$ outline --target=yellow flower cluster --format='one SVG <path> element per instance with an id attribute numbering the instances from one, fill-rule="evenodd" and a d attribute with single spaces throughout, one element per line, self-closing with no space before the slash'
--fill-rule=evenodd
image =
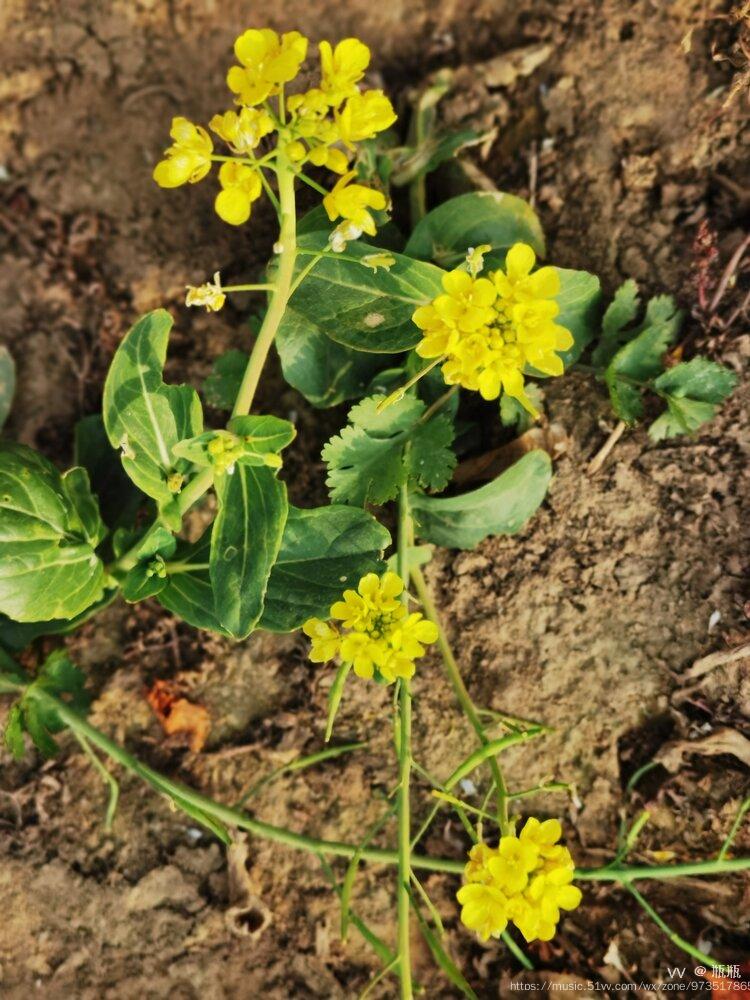
<path id="1" fill-rule="evenodd" d="M 415 660 L 425 653 L 425 645 L 436 641 L 438 633 L 436 626 L 418 613 L 409 613 L 400 597 L 404 589 L 404 582 L 397 574 L 389 571 L 379 578 L 375 573 L 366 574 L 359 582 L 357 590 L 347 589 L 342 599 L 331 606 L 330 615 L 342 624 L 332 624 L 313 617 L 303 625 L 303 632 L 313 640 L 309 658 L 314 662 L 324 662 L 339 657 L 345 663 L 351 663 L 357 676 L 369 679 L 377 673 L 385 682 L 392 683 L 398 678 L 410 679 L 415 673 Z"/>
<path id="2" fill-rule="evenodd" d="M 423 358 L 445 358 L 442 370 L 446 382 L 480 392 L 484 399 L 496 399 L 501 391 L 516 399 L 534 416 L 539 416 L 524 390 L 524 369 L 529 365 L 548 375 L 562 375 L 563 362 L 556 352 L 565 350 L 574 344 L 571 332 L 554 321 L 560 309 L 555 299 L 561 287 L 556 269 L 546 266 L 532 272 L 536 259 L 534 251 L 528 244 L 517 243 L 508 252 L 504 268 L 483 277 L 476 277 L 477 261 L 481 267 L 481 253 L 471 251 L 468 270 L 457 269 L 442 276 L 443 293 L 414 312 L 413 321 L 424 333 L 416 349 Z"/>
<path id="3" fill-rule="evenodd" d="M 234 158 L 214 154 L 213 140 L 206 130 L 182 117 L 173 118 L 171 133 L 172 143 L 154 170 L 154 180 L 162 187 L 170 188 L 204 179 L 214 162 L 221 162 L 218 177 L 221 188 L 214 206 L 221 219 L 238 226 L 249 219 L 253 204 L 263 190 L 262 172 L 282 160 L 298 171 L 308 162 L 344 175 L 324 201 L 330 219 L 343 218 L 337 243 L 376 231 L 368 208 L 383 209 L 387 201 L 382 193 L 351 182 L 356 172 L 348 170 L 349 157 L 357 142 L 371 138 L 394 123 L 396 117 L 389 99 L 379 90 L 360 91 L 359 85 L 370 62 L 370 49 L 356 38 L 346 38 L 333 48 L 327 40 L 320 43 L 320 86 L 287 96 L 284 87 L 296 78 L 307 55 L 308 40 L 295 30 L 281 35 L 270 29 L 249 29 L 237 38 L 233 49 L 238 63 L 230 68 L 226 81 L 240 109 L 213 116 L 208 126 L 230 149 Z M 259 144 L 276 132 L 276 146 L 261 154 Z"/>
<path id="4" fill-rule="evenodd" d="M 555 818 L 543 822 L 531 817 L 518 835 L 501 836 L 497 849 L 480 842 L 471 849 L 465 871 L 466 884 L 458 891 L 457 898 L 462 907 L 461 920 L 467 928 L 477 933 L 483 941 L 500 936 L 511 920 L 527 941 L 552 939 L 562 910 L 573 910 L 581 903 L 582 892 L 572 884 L 574 864 L 568 849 L 557 843 L 562 833 L 560 824 Z"/>

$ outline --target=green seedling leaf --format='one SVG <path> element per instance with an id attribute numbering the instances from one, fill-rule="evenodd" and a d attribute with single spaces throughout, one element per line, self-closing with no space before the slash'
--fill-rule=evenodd
<path id="1" fill-rule="evenodd" d="M 401 486 L 409 477 L 424 488 L 442 490 L 449 480 L 456 461 L 451 445 L 453 438 L 453 425 L 447 417 L 439 416 L 423 424 L 420 420 L 426 409 L 426 404 L 415 396 L 407 396 L 377 411 L 385 396 L 372 396 L 356 405 L 350 412 L 348 425 L 324 447 L 322 456 L 328 467 L 327 483 L 333 501 L 361 506 L 371 503 L 380 505 L 396 497 Z"/>
<path id="2" fill-rule="evenodd" d="M 16 380 L 16 371 L 13 357 L 5 346 L 0 345 L 0 431 L 9 416 L 15 392 Z"/>
<path id="3" fill-rule="evenodd" d="M 189 462 L 172 457 L 174 446 L 184 439 L 194 437 L 202 432 L 202 409 L 197 393 L 190 386 L 165 385 L 162 376 L 172 318 L 165 310 L 155 310 L 142 317 L 130 330 L 116 351 L 104 387 L 103 411 L 104 423 L 111 445 L 121 451 L 121 461 L 126 473 L 143 492 L 157 501 L 160 508 L 169 508 L 180 487 L 179 477 L 189 470 Z"/>
<path id="4" fill-rule="evenodd" d="M 206 401 L 209 405 L 221 410 L 232 411 L 250 356 L 245 352 L 238 350 L 230 350 L 220 356 L 214 361 L 211 373 L 203 383 L 203 394 Z"/>
<path id="5" fill-rule="evenodd" d="M 649 301 L 641 329 L 614 354 L 604 374 L 614 411 L 621 420 L 633 424 L 643 416 L 642 392 L 649 382 L 662 372 L 664 354 L 677 336 L 682 317 L 670 296 L 659 296 Z"/>
<path id="6" fill-rule="evenodd" d="M 421 338 L 421 333 L 411 320 L 414 310 L 440 293 L 442 272 L 436 266 L 396 253 L 389 253 L 394 262 L 390 269 L 373 271 L 357 261 L 374 253 L 373 247 L 361 241 L 348 243 L 345 253 L 340 258 L 329 254 L 318 261 L 291 297 L 279 331 L 282 359 L 285 343 L 305 332 L 327 337 L 338 344 L 361 352 L 387 354 L 412 349 Z M 323 234 L 315 233 L 300 239 L 300 247 L 315 251 L 324 248 Z M 309 262 L 308 254 L 300 254 L 296 265 L 298 274 Z"/>
<path id="7" fill-rule="evenodd" d="M 337 673 L 329 693 L 328 704 L 329 705 L 325 735 L 325 742 L 329 741 L 332 735 L 335 719 L 339 709 L 347 677 L 352 667 L 352 663 L 342 663 L 338 668 Z"/>
<path id="8" fill-rule="evenodd" d="M 452 548 L 472 549 L 488 535 L 515 534 L 536 511 L 544 498 L 552 475 L 551 459 L 545 451 L 538 449 L 526 454 L 492 482 L 476 490 L 450 498 L 436 497 L 415 494 L 410 498 L 418 536 L 427 541 Z"/>
<path id="9" fill-rule="evenodd" d="M 299 627 L 310 617 L 328 618 L 331 604 L 338 600 L 346 587 L 352 587 L 368 572 L 380 573 L 383 569 L 382 554 L 390 539 L 389 532 L 369 514 L 356 508 L 334 505 L 305 511 L 290 505 L 279 552 L 270 574 L 263 613 L 258 626 L 276 632 L 290 632 Z"/>
<path id="10" fill-rule="evenodd" d="M 133 527 L 139 508 L 146 498 L 125 473 L 117 453 L 111 448 L 101 414 L 95 414 L 84 418 L 77 422 L 74 433 L 74 456 L 75 464 L 84 468 L 88 473 L 92 491 L 97 496 L 103 521 L 112 528 Z"/>
<path id="11" fill-rule="evenodd" d="M 464 261 L 468 248 L 487 244 L 493 248 L 485 259 L 491 267 L 503 263 L 508 249 L 519 241 L 529 244 L 541 258 L 545 255 L 545 244 L 542 229 L 536 213 L 527 202 L 515 196 L 500 192 L 471 192 L 450 199 L 431 211 L 417 224 L 406 246 L 405 253 L 421 260 L 431 260 L 446 270 L 453 269 Z"/>
<path id="12" fill-rule="evenodd" d="M 592 353 L 592 364 L 597 368 L 603 368 L 607 366 L 621 344 L 633 334 L 625 332 L 627 327 L 635 321 L 640 307 L 640 301 L 637 284 L 633 279 L 628 279 L 616 291 L 612 301 L 604 314 L 600 341 Z"/>
<path id="13" fill-rule="evenodd" d="M 278 554 L 288 511 L 288 504 L 285 485 L 278 481 L 271 469 L 238 463 L 233 474 L 227 474 L 217 477 L 215 485 L 219 508 L 213 528 L 209 560 L 211 588 L 214 595 L 215 612 L 223 628 L 235 638 L 244 638 L 251 632 L 261 618 L 269 577 Z"/>
<path id="14" fill-rule="evenodd" d="M 100 532 L 93 512 L 95 505 L 82 475 L 76 474 L 66 484 L 55 467 L 42 456 L 24 446 L 8 442 L 0 442 L 0 545 L 4 554 L 0 564 L 0 612 L 19 622 L 45 622 L 49 620 L 74 618 L 103 597 L 106 575 L 103 564 L 95 552 L 92 541 Z"/>

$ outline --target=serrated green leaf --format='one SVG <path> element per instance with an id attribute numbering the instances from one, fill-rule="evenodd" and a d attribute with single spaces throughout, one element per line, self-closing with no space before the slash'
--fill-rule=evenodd
<path id="1" fill-rule="evenodd" d="M 75 465 L 84 467 L 88 473 L 92 491 L 97 496 L 104 523 L 112 528 L 133 527 L 139 508 L 147 499 L 125 473 L 118 454 L 110 445 L 101 414 L 95 414 L 78 420 L 74 433 L 74 457 Z"/>
<path id="2" fill-rule="evenodd" d="M 424 540 L 448 547 L 471 549 L 489 535 L 516 533 L 536 511 L 546 494 L 552 473 L 551 461 L 547 452 L 537 449 L 526 454 L 492 482 L 471 492 L 447 498 L 414 494 L 410 499 L 418 536 Z"/>
<path id="3" fill-rule="evenodd" d="M 654 381 L 654 388 L 675 397 L 685 397 L 702 402 L 718 404 L 724 401 L 734 389 L 737 383 L 737 377 L 731 369 L 703 357 L 695 357 L 691 361 L 681 363 L 667 370 Z"/>
<path id="4" fill-rule="evenodd" d="M 90 700 L 85 690 L 86 676 L 71 660 L 65 650 L 56 650 L 48 656 L 37 678 L 34 682 L 34 686 L 40 687 L 57 697 L 63 696 L 67 704 L 76 711 L 83 713 L 88 710 Z M 48 725 L 55 726 L 57 731 L 64 727 L 54 711 L 50 710 L 52 714 L 48 716 L 52 721 Z"/>
<path id="5" fill-rule="evenodd" d="M 299 337 L 300 331 L 327 337 L 338 344 L 357 351 L 378 354 L 390 354 L 410 349 L 421 339 L 421 333 L 411 320 L 414 310 L 441 292 L 441 270 L 433 265 L 394 252 L 389 254 L 395 261 L 388 271 L 380 269 L 376 272 L 349 258 L 359 259 L 373 253 L 373 247 L 360 241 L 349 242 L 343 257 L 326 256 L 319 260 L 292 295 L 280 327 L 280 353 L 290 338 Z M 315 251 L 325 246 L 324 234 L 316 233 L 300 238 L 301 248 Z M 297 273 L 306 266 L 308 254 L 300 254 L 297 264 Z"/>
<path id="6" fill-rule="evenodd" d="M 451 270 L 464 261 L 468 248 L 488 244 L 493 248 L 486 258 L 488 264 L 496 266 L 504 261 L 507 250 L 517 242 L 527 242 L 541 258 L 545 253 L 544 237 L 538 218 L 528 202 L 510 194 L 499 192 L 472 192 L 449 199 L 431 211 L 417 224 L 406 246 L 405 253 L 422 260 L 434 260 L 440 267 Z"/>
<path id="7" fill-rule="evenodd" d="M 96 548 L 107 534 L 107 530 L 101 518 L 97 502 L 92 493 L 87 471 L 81 467 L 74 467 L 63 474 L 62 479 L 63 488 L 77 517 L 81 533 L 92 548 Z"/>
<path id="8" fill-rule="evenodd" d="M 0 543 L 4 555 L 0 563 L 0 612 L 19 622 L 35 622 L 58 618 L 73 618 L 102 598 L 106 576 L 103 564 L 86 538 L 79 514 L 65 488 L 62 477 L 52 464 L 31 449 L 9 442 L 0 442 Z"/>
<path id="9" fill-rule="evenodd" d="M 191 387 L 165 384 L 162 376 L 172 318 L 165 310 L 155 310 L 142 317 L 128 332 L 115 353 L 104 387 L 103 412 L 105 427 L 112 447 L 122 450 L 121 462 L 126 472 L 138 487 L 162 506 L 171 505 L 174 495 L 167 483 L 172 472 L 187 473 L 189 466 L 185 459 L 173 459 L 173 448 L 180 441 L 198 435 L 202 429 L 202 409 L 197 393 Z"/>
<path id="10" fill-rule="evenodd" d="M 232 349 L 221 355 L 214 361 L 211 373 L 205 380 L 203 384 L 203 394 L 207 403 L 218 409 L 231 411 L 233 407 L 250 357 L 246 352 Z"/>
<path id="11" fill-rule="evenodd" d="M 25 699 L 22 705 L 24 728 L 28 733 L 37 749 L 47 758 L 54 757 L 59 749 L 57 743 L 50 733 L 45 723 L 43 707 L 38 703 L 30 699 Z"/>
<path id="12" fill-rule="evenodd" d="M 215 486 L 219 509 L 213 528 L 209 561 L 211 586 L 213 592 L 216 614 L 223 628 L 236 638 L 245 638 L 260 620 L 269 576 L 278 554 L 288 511 L 286 488 L 268 468 L 250 466 L 238 463 L 233 474 L 226 474 L 216 478 Z"/>
<path id="13" fill-rule="evenodd" d="M 340 598 L 345 588 L 355 587 L 361 577 L 370 572 L 380 573 L 383 569 L 382 553 L 391 540 L 388 531 L 369 514 L 355 508 L 334 505 L 305 511 L 290 505 L 279 552 L 271 572 L 259 627 L 278 632 L 290 632 L 299 627 L 310 617 L 328 618 L 331 604 Z"/>
<path id="14" fill-rule="evenodd" d="M 23 735 L 24 731 L 22 710 L 20 704 L 17 703 L 11 706 L 7 716 L 4 732 L 4 742 L 12 754 L 16 759 L 20 759 L 24 756 L 25 750 L 25 745 Z"/>
<path id="15" fill-rule="evenodd" d="M 448 485 L 457 462 L 457 458 L 451 447 L 454 439 L 454 428 L 452 420 L 444 415 L 437 415 L 426 423 L 417 425 L 411 435 L 409 447 L 406 451 L 406 464 L 409 475 L 425 489 L 434 492 L 440 492 Z"/>
<path id="16" fill-rule="evenodd" d="M 425 403 L 414 396 L 407 396 L 379 411 L 378 407 L 385 400 L 384 396 L 372 396 L 353 407 L 349 415 L 350 423 L 324 447 L 322 456 L 328 467 L 327 483 L 333 501 L 362 506 L 371 503 L 380 505 L 396 497 L 399 489 L 411 474 L 424 488 L 439 488 L 447 482 L 455 464 L 455 457 L 449 446 L 453 436 L 452 423 L 444 416 L 434 417 L 427 425 L 419 422 L 426 409 Z"/>
<path id="17" fill-rule="evenodd" d="M 640 301 L 637 283 L 632 279 L 628 279 L 617 290 L 603 317 L 600 341 L 592 353 L 592 364 L 597 368 L 605 368 L 621 344 L 634 334 L 625 332 L 625 328 L 635 321 L 640 305 Z"/>
<path id="18" fill-rule="evenodd" d="M 711 403 L 671 395 L 666 398 L 667 410 L 654 421 L 649 428 L 649 435 L 653 441 L 657 441 L 685 434 L 691 433 L 715 416 L 717 406 Z"/>
<path id="19" fill-rule="evenodd" d="M 5 346 L 0 345 L 0 430 L 4 425 L 10 412 L 15 392 L 16 378 L 15 364 L 12 356 Z"/>

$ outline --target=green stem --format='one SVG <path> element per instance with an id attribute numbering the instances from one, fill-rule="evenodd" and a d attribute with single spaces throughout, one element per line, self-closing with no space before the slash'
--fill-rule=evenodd
<path id="1" fill-rule="evenodd" d="M 286 157 L 279 153 L 277 172 L 281 218 L 279 241 L 281 248 L 275 285 L 271 300 L 256 341 L 252 350 L 234 406 L 233 416 L 249 414 L 262 370 L 284 314 L 290 293 L 296 257 L 296 212 L 294 186 L 294 173 Z"/>
<path id="2" fill-rule="evenodd" d="M 411 570 L 411 577 L 426 616 L 435 624 L 438 630 L 438 644 L 443 660 L 446 673 L 453 687 L 457 699 L 483 747 L 490 742 L 466 687 L 441 622 L 429 588 L 420 568 L 415 566 Z M 500 767 L 494 757 L 490 757 L 488 762 L 497 791 L 497 817 L 502 835 L 510 832 L 508 809 L 508 792 Z"/>
<path id="3" fill-rule="evenodd" d="M 400 682 L 399 702 L 400 735 L 398 748 L 399 758 L 399 781 L 397 803 L 398 825 L 398 870 L 397 903 L 398 925 L 398 950 L 400 985 L 401 1000 L 411 1000 L 413 994 L 411 972 L 410 945 L 410 919 L 411 903 L 409 890 L 412 870 L 411 859 L 410 773 L 412 756 L 411 739 L 411 695 L 409 679 L 402 678 Z M 399 512 L 397 560 L 398 572 L 404 582 L 403 601 L 408 604 L 407 586 L 409 577 L 409 547 L 412 530 L 407 488 L 405 484 L 401 489 L 399 500 Z"/>
<path id="4" fill-rule="evenodd" d="M 111 773 L 93 751 L 88 740 L 81 733 L 74 731 L 75 736 L 84 752 L 99 774 L 102 779 L 109 787 L 109 800 L 104 823 L 105 832 L 111 831 L 116 813 L 119 800 L 119 784 Z"/>
<path id="5" fill-rule="evenodd" d="M 259 291 L 272 291 L 275 287 L 275 285 L 271 283 L 260 283 L 256 284 L 246 284 L 230 286 L 222 286 L 221 290 L 224 292 L 236 292 Z"/>
<path id="6" fill-rule="evenodd" d="M 670 928 L 637 889 L 631 885 L 627 885 L 628 891 L 632 894 L 639 904 L 669 939 L 674 944 L 697 961 L 710 968 L 716 964 L 717 961 L 691 944 Z"/>

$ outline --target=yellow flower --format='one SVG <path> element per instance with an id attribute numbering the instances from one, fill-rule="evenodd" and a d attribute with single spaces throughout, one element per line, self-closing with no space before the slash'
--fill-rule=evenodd
<path id="1" fill-rule="evenodd" d="M 274 129 L 274 123 L 271 117 L 265 109 L 242 107 L 238 113 L 230 110 L 222 115 L 215 115 L 209 123 L 209 127 L 238 154 L 248 153 L 256 149 L 263 137 L 271 133 Z"/>
<path id="2" fill-rule="evenodd" d="M 386 199 L 384 193 L 350 181 L 356 176 L 356 171 L 350 171 L 339 179 L 333 189 L 323 199 L 323 205 L 331 222 L 340 217 L 351 222 L 359 231 L 358 235 L 364 232 L 372 236 L 376 233 L 375 221 L 368 209 L 383 210 L 386 206 Z"/>
<path id="3" fill-rule="evenodd" d="M 212 141 L 205 129 L 192 123 L 184 117 L 175 117 L 172 121 L 170 135 L 175 142 L 165 152 L 165 159 L 158 163 L 153 172 L 153 178 L 160 187 L 171 188 L 187 183 L 196 183 L 205 177 L 210 170 L 213 147 Z"/>
<path id="4" fill-rule="evenodd" d="M 397 118 L 389 99 L 379 90 L 370 90 L 349 97 L 341 110 L 336 112 L 336 122 L 340 139 L 349 146 L 365 139 L 373 138 L 375 134 L 388 128 Z"/>
<path id="5" fill-rule="evenodd" d="M 518 400 L 535 418 L 538 414 L 525 391 L 524 371 L 531 366 L 548 375 L 560 375 L 564 367 L 558 353 L 572 346 L 573 338 L 569 330 L 555 322 L 560 307 L 554 298 L 560 290 L 558 273 L 550 266 L 532 272 L 536 257 L 530 245 L 518 243 L 508 251 L 505 267 L 485 278 L 476 276 L 488 247 L 483 246 L 469 252 L 467 259 L 468 270 L 458 269 L 443 276 L 444 292 L 427 305 L 417 308 L 412 320 L 424 333 L 415 350 L 424 358 L 446 358 L 442 370 L 446 382 L 479 392 L 487 400 L 497 399 L 501 392 Z"/>
<path id="6" fill-rule="evenodd" d="M 346 155 L 342 150 L 321 144 L 312 148 L 308 154 L 307 159 L 316 166 L 320 167 L 324 167 L 336 173 L 343 174 L 346 172 L 348 165 L 348 159 Z"/>
<path id="7" fill-rule="evenodd" d="M 357 93 L 357 83 L 361 80 L 370 61 L 370 49 L 356 38 L 348 38 L 339 42 L 333 50 L 328 40 L 319 44 L 321 63 L 321 90 L 325 93 L 328 103 L 334 107 L 338 107 L 344 99 Z"/>
<path id="8" fill-rule="evenodd" d="M 357 589 L 347 589 L 341 599 L 331 606 L 329 615 L 341 623 L 340 628 L 317 619 L 310 619 L 302 628 L 313 641 L 311 656 L 312 662 L 322 662 L 338 656 L 344 663 L 351 663 L 356 675 L 368 679 L 376 675 L 387 683 L 412 677 L 415 671 L 415 660 L 425 653 L 425 645 L 437 640 L 437 628 L 418 613 L 409 614 L 401 598 L 405 583 L 396 573 L 387 572 L 380 577 L 373 573 L 366 574 L 359 582 Z"/>
<path id="9" fill-rule="evenodd" d="M 221 287 L 220 273 L 218 271 L 214 273 L 213 282 L 207 282 L 200 286 L 187 286 L 187 294 L 185 302 L 186 306 L 205 306 L 207 311 L 219 311 L 223 306 L 226 300 L 226 296 Z"/>
<path id="10" fill-rule="evenodd" d="M 472 846 L 464 873 L 466 884 L 458 891 L 457 898 L 462 905 L 461 920 L 469 929 L 478 933 L 483 940 L 501 933 L 508 921 L 512 921 L 527 940 L 550 940 L 555 933 L 561 910 L 573 910 L 581 903 L 582 893 L 573 885 L 574 865 L 568 849 L 557 843 L 561 835 L 561 826 L 557 820 L 540 821 L 532 816 L 519 834 L 502 836 L 496 850 L 483 843 Z"/>
<path id="11" fill-rule="evenodd" d="M 250 218 L 252 202 L 258 198 L 262 191 L 262 184 L 257 170 L 234 161 L 222 163 L 219 173 L 219 179 L 222 189 L 215 199 L 215 211 L 226 222 L 233 225 L 240 225 Z"/>
<path id="12" fill-rule="evenodd" d="M 462 906 L 461 921 L 468 929 L 477 933 L 482 941 L 486 941 L 491 937 L 499 937 L 507 926 L 509 915 L 509 900 L 497 886 L 481 883 L 471 883 L 463 886 L 458 892 L 457 899 Z"/>
<path id="13" fill-rule="evenodd" d="M 279 92 L 280 85 L 291 80 L 296 76 L 307 53 L 308 40 L 297 31 L 285 33 L 281 37 L 271 29 L 249 29 L 237 38 L 234 47 L 235 54 L 241 65 L 231 67 L 227 76 L 227 83 L 230 90 L 237 95 L 236 103 L 251 106 L 262 103 L 268 97 Z"/>

